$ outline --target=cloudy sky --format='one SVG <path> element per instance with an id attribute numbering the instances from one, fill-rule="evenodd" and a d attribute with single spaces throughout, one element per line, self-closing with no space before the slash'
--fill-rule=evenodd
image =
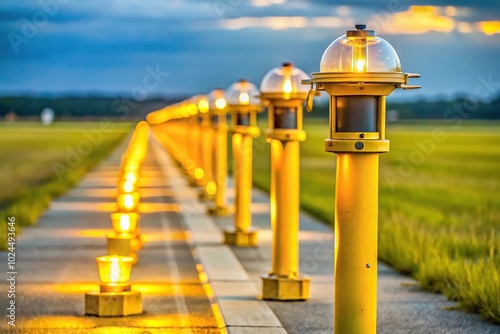
<path id="1" fill-rule="evenodd" d="M 307 73 L 316 72 L 323 52 L 333 40 L 358 23 L 365 23 L 393 45 L 400 57 L 404 71 L 420 73 L 422 78 L 412 82 L 424 86 L 420 91 L 402 92 L 395 95 L 395 99 L 442 96 L 452 96 L 457 93 L 488 98 L 493 90 L 500 90 L 500 0 L 473 1 L 457 0 L 428 1 L 420 0 L 337 0 L 85 0 L 2 0 L 0 7 L 0 94 L 15 93 L 116 93 L 137 98 L 158 95 L 206 93 L 217 87 L 227 87 L 239 78 L 246 78 L 258 84 L 267 71 L 285 61 L 292 61 Z"/>

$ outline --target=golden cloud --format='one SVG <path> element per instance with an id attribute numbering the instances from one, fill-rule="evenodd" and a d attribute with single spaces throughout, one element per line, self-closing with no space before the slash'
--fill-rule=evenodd
<path id="1" fill-rule="evenodd" d="M 405 34 L 422 34 L 430 31 L 449 32 L 453 30 L 456 22 L 450 17 L 439 15 L 440 9 L 439 7 L 431 6 L 411 6 L 408 11 L 400 12 L 393 14 L 392 19 L 388 24 L 383 27 L 384 32 L 388 33 Z"/>
<path id="2" fill-rule="evenodd" d="M 500 21 L 482 21 L 478 23 L 479 27 L 479 28 L 484 34 L 489 35 L 500 34 Z"/>

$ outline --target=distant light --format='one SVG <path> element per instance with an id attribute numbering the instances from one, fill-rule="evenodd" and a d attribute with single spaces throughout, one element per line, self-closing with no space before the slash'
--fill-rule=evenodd
<path id="1" fill-rule="evenodd" d="M 204 113 L 208 112 L 209 108 L 209 104 L 207 100 L 205 99 L 201 99 L 198 103 L 198 108 L 200 112 L 200 113 Z"/>
<path id="2" fill-rule="evenodd" d="M 244 105 L 247 105 L 249 103 L 250 99 L 248 93 L 244 92 L 239 95 L 239 102 Z"/>
<path id="3" fill-rule="evenodd" d="M 204 172 L 203 169 L 199 168 L 196 168 L 194 172 L 194 175 L 197 180 L 201 180 L 204 176 Z"/>
<path id="4" fill-rule="evenodd" d="M 217 98 L 215 101 L 215 107 L 218 109 L 223 109 L 225 108 L 227 104 L 225 99 L 223 98 Z"/>

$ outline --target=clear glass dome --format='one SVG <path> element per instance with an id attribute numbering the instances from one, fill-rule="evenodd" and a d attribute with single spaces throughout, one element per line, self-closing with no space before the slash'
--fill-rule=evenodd
<path id="1" fill-rule="evenodd" d="M 227 102 L 225 98 L 224 91 L 221 89 L 214 89 L 208 96 L 209 109 L 212 110 L 222 110 L 226 108 L 227 106 Z"/>
<path id="2" fill-rule="evenodd" d="M 365 30 L 366 26 L 362 25 L 357 25 L 355 30 L 350 30 L 344 35 L 338 38 L 330 44 L 323 54 L 320 65 L 320 72 L 401 72 L 401 66 L 399 58 L 395 50 L 388 42 L 381 38 L 375 36 L 374 30 Z"/>
<path id="3" fill-rule="evenodd" d="M 244 79 L 243 79 L 231 85 L 226 91 L 225 95 L 228 105 L 259 105 L 260 101 L 259 97 L 260 93 L 256 86 Z"/>
<path id="4" fill-rule="evenodd" d="M 270 70 L 264 77 L 259 90 L 263 93 L 283 93 L 287 94 L 296 93 L 308 93 L 310 87 L 306 85 L 302 85 L 301 82 L 304 79 L 309 79 L 309 76 L 299 68 L 294 67 L 293 63 L 283 63 L 281 67 Z"/>

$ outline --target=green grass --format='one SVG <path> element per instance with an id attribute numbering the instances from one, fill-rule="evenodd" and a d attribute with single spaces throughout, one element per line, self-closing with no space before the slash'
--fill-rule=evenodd
<path id="1" fill-rule="evenodd" d="M 16 218 L 16 226 L 18 234 L 23 226 L 32 225 L 48 206 L 52 198 L 60 195 L 77 183 L 85 173 L 104 157 L 132 130 L 133 124 L 129 123 L 82 122 L 62 123 L 56 123 L 50 126 L 43 126 L 38 123 L 21 122 L 17 123 L 0 123 L 0 190 L 0 250 L 6 248 L 6 238 L 7 217 L 12 216 Z"/>
<path id="2" fill-rule="evenodd" d="M 500 122 L 465 122 L 458 126 L 443 122 L 405 122 L 387 126 L 387 135 L 391 142 L 391 151 L 380 157 L 379 224 L 379 258 L 405 274 L 413 275 L 425 289 L 443 293 L 453 300 L 459 301 L 463 308 L 480 314 L 490 321 L 500 324 Z M 323 141 L 328 132 L 327 120 L 306 120 L 305 127 L 308 138 L 301 145 L 301 207 L 331 225 L 334 221 L 335 175 L 336 158 L 334 154 L 324 152 Z M 269 190 L 269 146 L 261 136 L 254 144 L 254 183 L 265 190 Z M 442 136 L 433 135 L 437 130 Z"/>

